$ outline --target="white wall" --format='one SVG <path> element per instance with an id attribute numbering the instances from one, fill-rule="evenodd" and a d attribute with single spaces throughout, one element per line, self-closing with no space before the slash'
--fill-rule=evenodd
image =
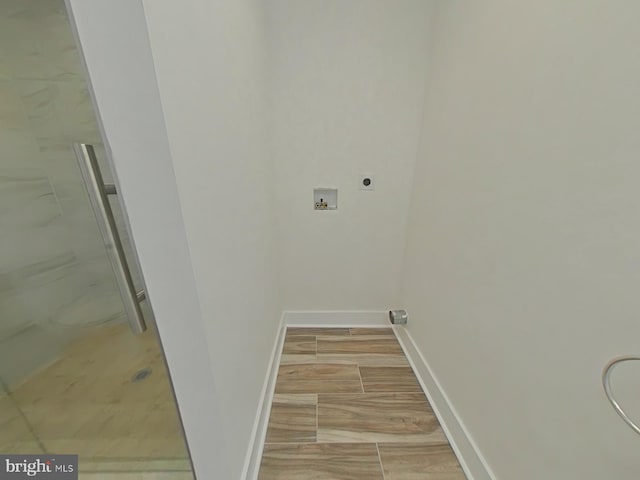
<path id="1" fill-rule="evenodd" d="M 276 337 L 281 310 L 278 294 L 277 259 L 275 244 L 276 229 L 273 202 L 273 166 L 267 132 L 268 114 L 263 2 L 257 0 L 191 1 L 187 9 L 181 2 L 145 0 L 144 6 L 182 210 L 220 403 L 223 412 L 224 434 L 231 469 L 229 478 L 239 478 L 251 433 L 270 354 Z"/>
<path id="2" fill-rule="evenodd" d="M 415 174 L 403 294 L 410 317 L 409 329 L 499 479 L 636 479 L 640 471 L 639 438 L 617 417 L 603 395 L 599 376 L 606 361 L 617 354 L 639 352 L 640 270 L 640 161 L 640 57 L 635 46 L 640 44 L 640 3 L 628 1 L 600 2 L 593 0 L 514 2 L 495 0 L 476 2 L 447 0 L 439 2 L 434 20 L 433 44 L 421 151 Z"/>
<path id="3" fill-rule="evenodd" d="M 69 0 L 90 74 L 92 86 L 112 156 L 169 365 L 198 478 L 240 478 L 270 354 L 276 336 L 280 310 L 277 292 L 277 259 L 274 246 L 275 226 L 271 196 L 272 169 L 266 132 L 265 55 L 260 2 L 232 0 L 216 2 L 192 1 L 188 9 L 178 2 L 161 1 L 144 2 L 127 0 Z"/>
<path id="4" fill-rule="evenodd" d="M 274 117 L 272 130 L 276 175 L 275 183 L 279 221 L 283 304 L 286 310 L 384 310 L 396 304 L 406 225 L 412 170 L 416 155 L 423 101 L 429 2 L 417 0 L 388 1 L 382 0 L 276 0 L 268 3 Z M 313 211 L 313 187 L 338 187 L 338 211 Z M 358 190 L 359 174 L 375 174 L 375 191 Z"/>

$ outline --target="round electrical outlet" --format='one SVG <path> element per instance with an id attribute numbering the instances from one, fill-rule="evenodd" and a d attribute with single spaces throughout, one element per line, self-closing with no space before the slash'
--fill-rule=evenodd
<path id="1" fill-rule="evenodd" d="M 359 188 L 362 190 L 374 190 L 375 183 L 375 179 L 374 176 L 370 175 L 364 175 L 364 174 L 359 177 Z"/>

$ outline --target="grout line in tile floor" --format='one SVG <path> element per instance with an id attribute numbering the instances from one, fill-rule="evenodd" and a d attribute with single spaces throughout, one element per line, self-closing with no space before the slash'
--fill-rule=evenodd
<path id="1" fill-rule="evenodd" d="M 362 393 L 365 393 L 365 391 L 362 377 L 359 363 L 356 363 L 356 367 L 357 369 L 361 387 L 362 389 Z"/>
<path id="2" fill-rule="evenodd" d="M 379 448 L 379 443 L 377 442 L 375 443 L 376 447 L 377 453 L 380 466 L 382 475 L 382 480 L 385 480 L 384 468 L 382 462 L 381 456 Z"/>
<path id="3" fill-rule="evenodd" d="M 11 391 L 8 386 L 2 378 L 0 378 L 0 386 L 5 393 L 10 402 L 11 402 L 18 413 L 24 424 L 38 446 L 45 455 L 48 451 L 44 443 L 38 435 L 32 424 L 27 416 L 22 409 L 20 404 L 15 399 Z"/>
<path id="4" fill-rule="evenodd" d="M 116 323 L 98 326 L 72 342 L 60 352 L 57 360 L 40 370 L 16 388 L 8 388 L 10 399 L 16 402 L 15 419 L 24 419 L 20 424 L 19 435 L 31 434 L 28 440 L 27 453 L 69 452 L 79 455 L 81 470 L 86 470 L 88 463 L 94 472 L 97 462 L 144 461 L 161 462 L 174 458 L 189 459 L 164 363 L 153 328 L 141 335 L 132 337 L 127 324 Z M 129 382 L 135 365 L 152 367 L 154 373 L 138 387 Z M 0 444 L 13 439 L 3 427 L 0 432 Z M 46 398 L 42 397 L 43 390 L 47 392 Z M 0 392 L 7 387 L 0 385 Z"/>
<path id="5" fill-rule="evenodd" d="M 289 370 L 277 380 L 282 385 L 289 385 L 289 400 L 284 399 L 272 428 L 280 441 L 264 443 L 268 446 L 262 456 L 258 480 L 293 480 L 396 479 L 423 473 L 431 480 L 461 480 L 465 478 L 453 452 L 440 451 L 434 447 L 449 445 L 437 420 L 434 427 L 433 413 L 428 403 L 424 408 L 415 396 L 420 392 L 424 397 L 424 391 L 407 390 L 405 381 L 410 376 L 415 378 L 415 373 L 410 365 L 395 365 L 393 358 L 400 356 L 406 359 L 405 352 L 380 352 L 380 344 L 390 343 L 386 334 L 365 334 L 371 332 L 349 329 L 347 333 L 324 335 L 320 329 L 314 329 L 307 337 L 314 336 L 315 344 L 308 342 L 306 352 L 299 352 L 300 356 L 309 355 L 314 346 L 316 361 L 301 358 L 298 363 L 293 352 L 288 358 Z M 335 341 L 346 340 L 343 354 L 351 360 L 343 363 L 334 359 L 318 359 L 319 341 Z M 332 382 L 351 382 L 351 391 L 331 392 Z M 379 353 L 389 357 L 390 366 L 383 357 L 379 362 L 368 364 L 367 356 Z M 323 424 L 322 435 L 319 428 L 320 394 L 323 394 Z M 369 391 L 365 391 L 363 368 L 368 376 Z M 381 451 L 385 451 L 388 478 L 385 473 Z M 360 392 L 356 391 L 354 369 L 356 367 Z M 299 329 L 292 337 L 305 336 L 304 329 Z M 351 352 L 349 342 L 359 342 Z M 318 381 L 318 388 L 308 387 L 313 381 Z M 405 403 L 399 408 L 393 406 L 396 401 Z M 315 398 L 315 413 L 309 403 Z M 393 409 L 393 414 L 382 411 L 388 408 Z M 298 388 L 292 388 L 296 382 L 302 382 Z M 392 330 L 391 338 L 398 340 Z M 309 431 L 315 427 L 315 436 Z M 290 400 L 292 407 L 285 406 Z M 365 348 L 376 350 L 370 353 Z M 303 440 L 292 440 L 297 436 Z"/>

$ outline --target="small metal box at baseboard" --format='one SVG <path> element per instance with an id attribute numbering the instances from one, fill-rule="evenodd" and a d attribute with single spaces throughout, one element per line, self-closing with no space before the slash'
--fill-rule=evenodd
<path id="1" fill-rule="evenodd" d="M 390 310 L 389 313 L 389 318 L 391 323 L 395 325 L 403 325 L 407 324 L 408 318 L 407 312 L 404 310 Z"/>

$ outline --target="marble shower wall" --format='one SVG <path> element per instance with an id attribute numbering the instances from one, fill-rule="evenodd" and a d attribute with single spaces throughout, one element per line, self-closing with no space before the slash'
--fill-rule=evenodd
<path id="1" fill-rule="evenodd" d="M 40 331 L 63 339 L 77 335 L 81 327 L 123 318 L 122 304 L 95 220 L 89 204 L 76 161 L 70 146 L 74 142 L 94 143 L 100 157 L 105 158 L 79 55 L 71 31 L 63 0 L 0 0 L 0 342 L 19 333 L 38 336 Z M 109 178 L 108 169 L 103 165 L 104 176 Z"/>

